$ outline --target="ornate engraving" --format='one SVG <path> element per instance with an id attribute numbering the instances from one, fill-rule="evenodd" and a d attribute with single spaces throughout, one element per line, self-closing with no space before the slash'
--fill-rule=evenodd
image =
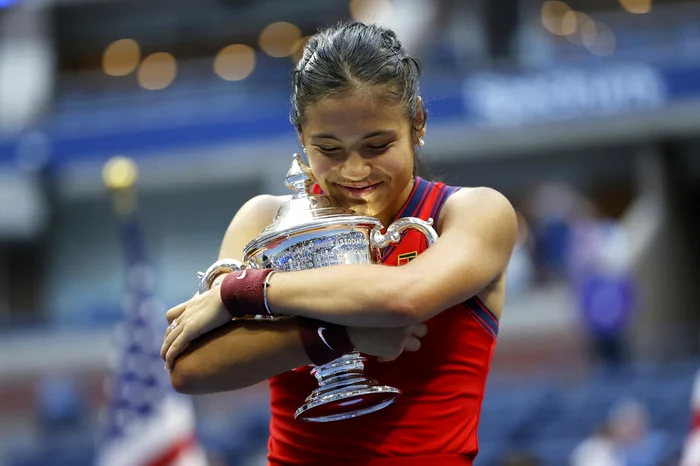
<path id="1" fill-rule="evenodd" d="M 271 258 L 271 267 L 278 271 L 294 271 L 345 264 L 371 263 L 369 240 L 361 231 L 350 231 L 342 235 L 324 236 L 296 243 L 284 249 L 274 257 Z"/>

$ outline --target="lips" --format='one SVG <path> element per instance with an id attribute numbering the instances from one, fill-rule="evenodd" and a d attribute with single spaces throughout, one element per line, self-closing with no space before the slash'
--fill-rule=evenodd
<path id="1" fill-rule="evenodd" d="M 378 182 L 378 183 L 353 186 L 354 185 L 346 185 L 336 184 L 348 197 L 357 198 L 365 197 L 375 191 L 382 182 Z"/>

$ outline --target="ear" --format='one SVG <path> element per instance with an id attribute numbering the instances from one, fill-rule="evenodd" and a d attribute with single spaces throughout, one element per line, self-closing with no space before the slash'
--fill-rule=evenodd
<path id="1" fill-rule="evenodd" d="M 417 112 L 413 122 L 413 128 L 421 128 L 416 131 L 416 139 L 420 138 L 424 138 L 426 133 L 427 127 L 427 116 L 424 111 L 422 97 L 418 96 L 417 99 Z"/>

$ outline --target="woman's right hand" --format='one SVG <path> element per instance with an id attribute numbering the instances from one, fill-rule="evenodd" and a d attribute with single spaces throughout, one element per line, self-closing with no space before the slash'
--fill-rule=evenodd
<path id="1" fill-rule="evenodd" d="M 426 335 L 427 331 L 427 327 L 423 324 L 419 324 L 404 327 L 388 328 L 347 327 L 348 336 L 355 347 L 360 353 L 375 356 L 382 362 L 386 362 L 394 360 L 400 356 L 403 351 L 419 351 L 421 344 L 420 339 Z"/>

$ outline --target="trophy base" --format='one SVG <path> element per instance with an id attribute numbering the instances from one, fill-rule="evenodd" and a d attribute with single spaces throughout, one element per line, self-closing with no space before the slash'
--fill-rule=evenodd
<path id="1" fill-rule="evenodd" d="M 344 420 L 368 414 L 384 408 L 393 403 L 401 394 L 400 390 L 394 387 L 379 385 L 376 381 L 364 377 L 363 372 L 365 358 L 356 352 L 352 352 L 324 365 L 316 367 L 311 371 L 318 381 L 319 387 L 306 398 L 305 404 L 296 410 L 294 417 L 299 420 L 309 422 L 330 422 Z"/>
<path id="2" fill-rule="evenodd" d="M 308 422 L 331 422 L 345 420 L 372 413 L 388 406 L 401 396 L 401 391 L 394 387 L 374 385 L 368 380 L 366 384 L 350 386 L 323 394 L 322 388 L 317 389 L 307 398 L 307 402 L 295 411 L 295 419 Z"/>

